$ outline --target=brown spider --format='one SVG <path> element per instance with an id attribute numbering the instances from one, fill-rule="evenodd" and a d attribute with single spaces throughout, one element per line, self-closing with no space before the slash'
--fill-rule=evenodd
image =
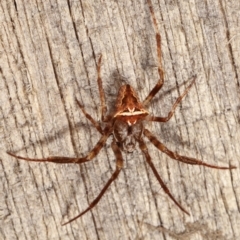
<path id="1" fill-rule="evenodd" d="M 162 67 L 161 50 L 161 39 L 152 5 L 151 0 L 147 0 L 154 26 L 156 35 L 157 50 L 159 79 L 157 83 L 142 103 L 140 102 L 136 92 L 130 85 L 124 85 L 120 88 L 116 102 L 115 111 L 111 114 L 106 116 L 107 110 L 100 71 L 102 55 L 98 60 L 97 67 L 98 79 L 97 79 L 101 103 L 102 121 L 107 124 L 103 130 L 98 122 L 93 119 L 85 110 L 83 106 L 77 101 L 77 103 L 86 117 L 102 135 L 100 139 L 92 150 L 85 157 L 79 158 L 74 158 L 57 156 L 53 156 L 41 159 L 29 158 L 18 156 L 10 152 L 6 152 L 13 157 L 29 161 L 40 162 L 69 163 L 77 163 L 79 164 L 90 161 L 97 155 L 104 145 L 111 134 L 114 136 L 111 146 L 116 158 L 116 169 L 104 187 L 99 194 L 89 205 L 87 209 L 65 223 L 62 225 L 65 225 L 77 219 L 93 208 L 100 200 L 110 185 L 118 176 L 123 166 L 123 159 L 121 151 L 129 152 L 133 152 L 137 143 L 145 156 L 148 163 L 159 183 L 165 192 L 182 211 L 189 215 L 189 214 L 172 195 L 166 185 L 162 180 L 153 164 L 146 145 L 143 139 L 143 135 L 149 139 L 149 140 L 156 148 L 165 153 L 171 158 L 184 163 L 195 165 L 201 165 L 212 168 L 221 169 L 232 169 L 236 168 L 235 166 L 225 167 L 221 167 L 205 163 L 197 159 L 180 155 L 170 150 L 159 141 L 149 130 L 144 127 L 143 122 L 145 121 L 166 122 L 170 120 L 174 113 L 176 108 L 195 82 L 196 76 L 186 89 L 177 99 L 173 105 L 167 117 L 158 117 L 150 115 L 146 108 L 147 105 L 151 102 L 152 98 L 156 95 L 163 85 L 164 81 L 164 75 Z"/>

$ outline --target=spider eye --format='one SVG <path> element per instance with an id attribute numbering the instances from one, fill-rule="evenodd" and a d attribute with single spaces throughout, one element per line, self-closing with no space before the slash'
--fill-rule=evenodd
<path id="1" fill-rule="evenodd" d="M 123 145 L 123 149 L 124 151 L 129 153 L 133 152 L 135 148 L 136 142 L 135 138 L 132 136 L 128 136 L 125 140 Z"/>

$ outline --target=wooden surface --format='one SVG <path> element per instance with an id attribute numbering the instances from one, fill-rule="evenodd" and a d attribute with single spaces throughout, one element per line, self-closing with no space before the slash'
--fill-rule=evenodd
<path id="1" fill-rule="evenodd" d="M 240 95 L 239 89 L 240 63 L 240 5 L 239 1 L 204 1 L 200 0 L 190 1 L 153 1 L 154 9 L 162 38 L 163 60 L 166 84 L 150 106 L 149 111 L 158 116 L 165 116 L 175 100 L 190 82 L 191 77 L 197 74 L 197 81 L 171 120 L 164 124 L 156 123 L 148 124 L 148 128 L 171 149 L 185 155 L 195 157 L 212 164 L 227 166 L 231 164 L 237 166 L 237 170 L 223 171 L 182 164 L 171 159 L 148 144 L 149 150 L 158 171 L 173 194 L 192 215 L 183 214 L 162 190 L 138 149 L 131 155 L 124 155 L 125 166 L 117 181 L 112 185 L 96 208 L 71 224 L 62 227 L 61 223 L 75 216 L 87 207 L 89 202 L 97 195 L 115 169 L 115 159 L 110 147 L 111 137 L 105 147 L 93 161 L 83 165 L 61 165 L 50 163 L 31 163 L 14 159 L 6 154 L 7 150 L 23 156 L 44 158 L 50 155 L 82 156 L 90 150 L 100 137 L 98 133 L 85 118 L 75 102 L 76 97 L 96 120 L 100 120 L 99 98 L 96 81 L 96 62 L 99 55 L 103 54 L 102 71 L 103 83 L 109 106 L 114 102 L 119 85 L 123 82 L 130 83 L 139 93 L 140 99 L 144 98 L 158 80 L 155 35 L 146 1 L 113 0 L 105 1 L 84 0 L 72 1 L 0 0 L 0 164 L 0 239 L 164 239 L 240 239 L 240 169 L 240 146 L 239 117 Z"/>

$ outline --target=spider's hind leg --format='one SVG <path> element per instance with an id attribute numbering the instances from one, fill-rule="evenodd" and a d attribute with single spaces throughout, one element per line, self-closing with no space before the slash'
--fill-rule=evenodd
<path id="1" fill-rule="evenodd" d="M 169 121 L 174 114 L 177 107 L 181 102 L 182 100 L 187 94 L 195 82 L 196 78 L 196 76 L 195 76 L 190 84 L 181 95 L 177 98 L 170 111 L 169 112 L 167 117 L 162 117 L 148 116 L 148 119 L 146 120 L 160 122 L 165 122 Z"/>
<path id="2" fill-rule="evenodd" d="M 96 129 L 103 135 L 104 133 L 100 125 L 97 121 L 93 119 L 91 115 L 86 112 L 84 108 L 76 98 L 76 100 L 78 105 L 87 119 L 91 122 Z"/>
<path id="3" fill-rule="evenodd" d="M 104 91 L 102 84 L 101 71 L 101 66 L 102 56 L 101 54 L 98 60 L 97 67 L 97 71 L 98 77 L 97 79 L 99 92 L 101 104 L 101 111 L 102 117 L 101 115 L 102 121 L 107 121 L 106 119 L 106 115 L 107 109 L 105 96 Z"/>
<path id="4" fill-rule="evenodd" d="M 161 41 L 161 37 L 157 24 L 156 18 L 154 13 L 152 4 L 151 0 L 147 0 L 149 9 L 151 14 L 153 23 L 154 25 L 156 41 L 157 49 L 158 67 L 159 79 L 157 83 L 143 102 L 144 107 L 145 106 L 149 104 L 154 96 L 155 96 L 162 87 L 164 83 L 164 73 L 162 65 L 162 58 Z"/>
<path id="5" fill-rule="evenodd" d="M 99 92 L 101 105 L 101 119 L 106 122 L 108 120 L 105 115 L 106 115 L 107 110 L 105 97 L 104 90 L 102 85 L 101 70 L 101 64 L 102 56 L 101 54 L 98 60 L 97 67 L 97 75 L 98 75 L 97 79 Z M 104 134 L 104 133 L 100 125 L 97 121 L 93 119 L 91 115 L 86 112 L 84 108 L 76 98 L 76 100 L 78 105 L 87 119 L 91 122 L 96 129 L 102 134 Z"/>

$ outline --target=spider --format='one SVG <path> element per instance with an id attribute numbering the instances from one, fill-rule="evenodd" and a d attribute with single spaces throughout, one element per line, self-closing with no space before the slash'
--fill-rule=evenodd
<path id="1" fill-rule="evenodd" d="M 116 158 L 116 169 L 104 187 L 98 195 L 89 205 L 85 210 L 62 225 L 65 225 L 72 222 L 92 209 L 100 200 L 113 181 L 117 178 L 123 167 L 123 162 L 122 151 L 129 153 L 133 152 L 137 144 L 143 153 L 150 167 L 159 183 L 165 192 L 178 207 L 185 213 L 190 215 L 173 196 L 161 178 L 153 164 L 143 137 L 145 137 L 158 149 L 168 155 L 172 159 L 185 163 L 195 165 L 202 165 L 210 168 L 221 169 L 232 169 L 236 168 L 235 166 L 225 167 L 220 167 L 215 165 L 211 165 L 197 159 L 180 155 L 177 153 L 170 150 L 162 143 L 147 129 L 143 126 L 145 121 L 166 122 L 170 120 L 174 113 L 176 108 L 187 94 L 195 82 L 196 76 L 185 90 L 176 100 L 171 109 L 166 117 L 159 117 L 151 115 L 146 109 L 147 106 L 162 87 L 164 83 L 164 73 L 162 68 L 161 49 L 161 38 L 152 5 L 151 0 L 147 0 L 148 5 L 153 23 L 155 31 L 157 49 L 158 67 L 159 79 L 157 83 L 150 92 L 143 102 L 140 102 L 136 92 L 131 86 L 127 84 L 120 87 L 117 98 L 114 112 L 106 116 L 107 110 L 105 96 L 102 84 L 101 73 L 100 75 L 102 56 L 101 54 L 97 63 L 97 72 L 98 76 L 97 80 L 101 105 L 101 120 L 106 124 L 104 128 L 88 114 L 78 100 L 76 100 L 78 105 L 87 119 L 91 122 L 96 129 L 102 136 L 93 148 L 85 157 L 77 158 L 54 156 L 40 159 L 21 157 L 10 152 L 6 152 L 13 157 L 27 161 L 40 162 L 69 163 L 74 163 L 81 164 L 92 160 L 99 152 L 102 149 L 110 135 L 113 135 L 113 140 L 111 144 L 112 149 Z"/>

